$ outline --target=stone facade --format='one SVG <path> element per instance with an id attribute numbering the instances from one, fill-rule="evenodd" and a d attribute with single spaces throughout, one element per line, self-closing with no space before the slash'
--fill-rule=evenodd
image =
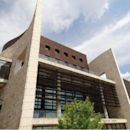
<path id="1" fill-rule="evenodd" d="M 4 58 L 12 59 L 12 63 L 11 70 L 8 83 L 7 84 L 2 91 L 1 97 L 3 101 L 2 109 L 0 113 L 0 128 L 5 129 L 21 129 L 25 128 L 28 129 L 32 129 L 32 123 L 31 125 L 33 114 L 34 104 L 35 92 L 37 75 L 38 61 L 39 54 L 39 50 L 41 31 L 41 26 L 42 6 L 42 0 L 38 0 L 36 9 L 34 17 L 32 22 L 29 28 L 19 40 L 13 45 L 7 49 L 2 52 L 1 57 L 6 57 Z"/>
<path id="2" fill-rule="evenodd" d="M 95 73 L 100 76 L 102 73 L 106 73 L 107 78 L 112 80 L 116 82 L 116 89 L 117 93 L 120 103 L 120 107 L 119 107 L 115 109 L 111 107 L 107 108 L 110 116 L 116 118 L 122 118 L 127 119 L 128 123 L 128 128 L 130 128 L 130 102 L 128 94 L 124 83 L 122 77 L 121 79 L 121 74 L 117 63 L 115 58 L 114 54 L 111 49 L 102 54 L 94 60 L 89 64 L 90 70 L 95 71 L 93 72 L 97 72 Z"/>

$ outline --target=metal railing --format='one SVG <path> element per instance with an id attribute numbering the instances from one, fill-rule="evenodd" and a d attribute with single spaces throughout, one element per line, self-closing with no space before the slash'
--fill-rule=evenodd
<path id="1" fill-rule="evenodd" d="M 42 110 L 34 110 L 34 114 L 33 117 L 36 118 L 56 118 L 57 116 L 57 115 L 56 111 Z"/>
<path id="2" fill-rule="evenodd" d="M 64 65 L 78 70 L 88 73 L 92 75 L 99 76 L 99 77 L 101 76 L 95 73 L 95 72 L 85 68 L 83 68 L 79 66 L 71 64 L 67 62 L 64 62 L 60 60 L 54 58 L 44 55 L 40 55 L 41 60 L 42 59 L 56 63 Z M 107 78 L 107 77 L 104 79 L 108 79 L 113 81 L 113 79 L 111 78 Z M 105 78 L 100 77 L 103 79 Z"/>
<path id="3" fill-rule="evenodd" d="M 77 69 L 84 72 L 90 73 L 96 75 L 95 73 L 85 68 L 83 68 L 79 66 L 71 64 L 67 62 L 64 62 L 60 60 L 47 56 L 43 55 L 40 55 L 40 58 L 50 61 L 55 62 L 53 63 L 58 63 L 72 68 Z"/>

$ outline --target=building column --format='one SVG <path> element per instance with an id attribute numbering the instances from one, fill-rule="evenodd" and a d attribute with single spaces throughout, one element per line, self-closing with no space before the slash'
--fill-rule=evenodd
<path id="1" fill-rule="evenodd" d="M 27 43 L 27 45 L 26 50 L 27 48 L 25 59 L 25 70 L 26 74 L 23 75 L 21 75 L 26 77 L 25 82 L 25 87 L 23 101 L 21 112 L 21 117 L 19 125 L 19 130 L 28 129 L 28 130 L 32 130 L 32 124 L 34 109 L 35 103 L 34 105 L 35 97 L 36 88 L 37 80 L 38 63 L 39 57 L 40 40 L 41 34 L 41 30 L 42 18 L 42 14 L 43 0 L 37 0 L 37 3 L 35 13 L 31 24 L 29 28 L 26 33 L 27 33 L 27 41 L 23 41 Z"/>
<path id="2" fill-rule="evenodd" d="M 109 118 L 109 117 L 107 109 L 105 102 L 105 100 L 103 90 L 102 86 L 100 86 L 100 90 L 101 98 L 103 106 L 103 107 L 105 118 Z"/>
<path id="3" fill-rule="evenodd" d="M 56 98 L 56 107 L 57 117 L 61 117 L 61 107 L 60 98 L 61 84 L 61 78 L 60 73 L 57 73 L 57 85 Z"/>

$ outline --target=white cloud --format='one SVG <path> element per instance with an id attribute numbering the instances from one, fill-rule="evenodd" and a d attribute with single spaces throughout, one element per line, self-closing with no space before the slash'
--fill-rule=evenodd
<path id="1" fill-rule="evenodd" d="M 122 74 L 122 77 L 125 79 L 130 81 L 130 73 L 129 72 L 125 72 L 127 73 Z"/>
<path id="2" fill-rule="evenodd" d="M 95 3 L 95 0 L 47 0 L 42 0 L 44 1 L 43 10 L 43 31 L 52 32 L 59 32 L 68 29 L 81 15 L 84 16 L 85 20 L 92 19 L 97 19 L 101 17 L 104 13 L 107 8 L 108 10 L 108 0 L 97 0 Z M 1 1 L 5 3 L 4 7 L 5 6 L 3 10 L 0 10 L 0 16 L 1 14 L 0 23 L 0 50 L 4 43 L 13 38 L 21 33 L 27 28 L 31 21 L 34 12 L 36 1 L 37 0 L 12 0 L 10 3 L 10 0 L 3 0 Z"/>
<path id="3" fill-rule="evenodd" d="M 92 20 L 99 19 L 105 12 L 109 7 L 109 0 L 97 0 L 95 3 L 95 0 L 44 0 L 43 11 L 43 32 L 47 31 L 48 32 L 59 32 L 68 29 L 79 17 L 83 16 L 85 21 L 86 20 Z M 118 21 L 112 24 L 105 27 L 101 32 L 97 32 L 96 36 L 89 40 L 84 41 L 82 45 L 81 45 L 75 48 L 87 54 L 90 60 L 105 50 L 111 47 L 114 49 L 118 58 L 120 65 L 129 64 L 130 62 L 130 52 L 129 54 L 130 46 L 128 46 L 128 45 L 130 41 L 130 32 L 123 32 L 119 30 L 126 26 L 130 23 L 130 13 L 128 13 L 128 14 Z M 7 42 L 9 40 L 20 34 L 27 28 L 31 21 L 34 12 L 36 1 L 37 0 L 12 0 L 12 3 L 8 0 L 1 0 L 4 1 L 7 5 L 8 3 L 7 9 L 1 10 L 0 11 L 1 18 L 0 21 L 0 48 L 2 48 L 3 44 Z"/>
<path id="4" fill-rule="evenodd" d="M 108 8 L 109 7 L 108 0 L 97 0 L 95 3 L 95 0 L 60 0 L 44 0 L 44 7 L 43 16 L 44 28 L 48 31 L 58 32 L 64 30 L 64 29 L 68 29 L 73 23 L 76 20 L 81 16 L 83 16 L 85 20 L 91 20 L 100 18 Z"/>
<path id="5" fill-rule="evenodd" d="M 109 7 L 109 0 L 97 0 L 95 3 L 95 0 L 44 0 L 43 11 L 43 32 L 59 32 L 65 30 L 67 30 L 76 20 L 82 16 L 86 21 L 88 20 L 92 20 L 99 19 L 105 12 Z M 81 45 L 75 48 L 76 49 L 87 54 L 90 61 L 105 50 L 111 47 L 115 50 L 119 62 L 121 66 L 128 64 L 130 64 L 130 52 L 129 54 L 130 46 L 128 45 L 130 42 L 130 31 L 125 32 L 121 31 L 121 29 L 128 26 L 130 22 L 130 13 L 127 14 L 121 19 L 110 25 L 107 25 L 101 32 L 97 32 L 97 35 L 88 40 L 84 41 Z M 7 3 L 7 7 L 5 6 L 3 10 L 0 10 L 0 16 L 1 14 L 0 23 L 0 51 L 3 45 L 3 44 L 20 34 L 27 28 L 31 21 L 34 12 L 36 1 L 37 0 L 12 0 L 10 3 L 10 0 L 0 0 L 3 1 L 6 5 Z"/>
<path id="6" fill-rule="evenodd" d="M 123 32 L 122 30 L 123 28 L 128 26 L 129 28 L 130 18 L 130 12 L 124 16 L 124 17 L 114 23 L 110 25 L 107 25 L 102 31 L 97 33 L 97 35 L 88 40 L 85 41 L 80 45 L 76 47 L 75 48 L 75 49 L 85 53 L 88 55 L 90 61 L 98 55 L 104 51 L 110 48 L 114 49 L 115 52 L 118 59 L 120 65 L 122 66 L 128 64 L 130 64 L 130 52 L 129 54 L 130 46 L 128 45 L 130 42 L 130 31 Z"/>

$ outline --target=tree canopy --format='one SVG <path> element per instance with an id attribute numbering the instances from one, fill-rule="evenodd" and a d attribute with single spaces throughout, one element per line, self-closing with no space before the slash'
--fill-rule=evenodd
<path id="1" fill-rule="evenodd" d="M 94 108 L 94 104 L 89 101 L 90 100 L 82 101 L 77 101 L 75 98 L 74 101 L 72 103 L 65 106 L 65 110 L 63 116 L 59 119 L 59 123 L 58 128 L 61 129 L 101 129 L 103 126 L 104 125 L 99 122 L 101 122 L 101 118 L 99 113 L 95 113 Z"/>

